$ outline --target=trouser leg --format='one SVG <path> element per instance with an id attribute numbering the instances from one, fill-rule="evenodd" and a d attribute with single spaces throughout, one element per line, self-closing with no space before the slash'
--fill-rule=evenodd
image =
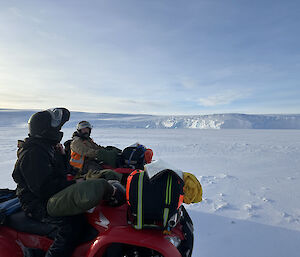
<path id="1" fill-rule="evenodd" d="M 74 216 L 70 216 L 59 218 L 53 219 L 53 223 L 57 223 L 58 229 L 58 233 L 54 239 L 53 243 L 48 250 L 45 257 L 70 257 L 75 249 L 79 241 L 79 239 L 83 230 L 85 222 L 85 217 L 82 215 L 78 215 Z"/>

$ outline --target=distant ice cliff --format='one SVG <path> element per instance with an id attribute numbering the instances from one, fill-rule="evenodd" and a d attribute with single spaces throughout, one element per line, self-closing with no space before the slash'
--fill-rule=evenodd
<path id="1" fill-rule="evenodd" d="M 94 127 L 105 128 L 167 128 L 171 129 L 178 128 L 209 129 L 300 129 L 300 114 L 288 115 L 259 115 L 237 114 L 214 114 L 210 115 L 166 116 L 147 115 L 135 114 L 118 114 L 96 113 L 72 112 L 70 121 L 64 126 L 69 127 L 75 127 L 78 121 L 83 120 L 87 120 L 91 122 Z M 26 126 L 28 119 L 35 111 L 25 110 L 14 110 L 0 109 L 0 127 L 8 127 L 13 126 L 22 127 Z"/>

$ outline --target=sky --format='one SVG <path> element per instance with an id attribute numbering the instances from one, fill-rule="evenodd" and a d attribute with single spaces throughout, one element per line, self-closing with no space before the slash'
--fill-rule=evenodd
<path id="1" fill-rule="evenodd" d="M 251 113 L 255 114 L 286 113 L 300 113 L 300 1 L 296 0 L 225 0 L 105 0 L 78 0 L 10 1 L 0 0 L 0 108 L 27 109 L 43 109 L 62 106 L 74 111 L 118 113 L 171 114 Z"/>

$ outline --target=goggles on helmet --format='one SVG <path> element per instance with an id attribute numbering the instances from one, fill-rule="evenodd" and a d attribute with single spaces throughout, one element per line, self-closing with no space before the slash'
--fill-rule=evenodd
<path id="1" fill-rule="evenodd" d="M 59 128 L 60 129 L 64 124 L 64 123 L 68 121 L 70 117 L 70 112 L 65 108 L 51 108 L 53 109 L 49 109 L 45 110 L 51 115 L 51 127 L 55 128 Z"/>

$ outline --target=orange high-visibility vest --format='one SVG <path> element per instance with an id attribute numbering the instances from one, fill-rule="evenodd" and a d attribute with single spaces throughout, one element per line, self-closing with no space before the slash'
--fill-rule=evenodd
<path id="1" fill-rule="evenodd" d="M 81 170 L 83 167 L 84 161 L 84 157 L 86 156 L 82 155 L 81 155 L 71 150 L 71 152 L 70 165 Z"/>

